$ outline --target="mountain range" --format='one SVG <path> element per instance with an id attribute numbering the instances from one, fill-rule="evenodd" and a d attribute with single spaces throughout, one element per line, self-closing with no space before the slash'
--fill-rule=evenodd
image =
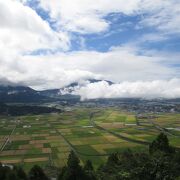
<path id="1" fill-rule="evenodd" d="M 9 103 L 15 103 L 13 102 L 20 103 L 25 103 L 40 102 L 44 102 L 58 100 L 78 99 L 79 101 L 80 97 L 79 96 L 71 95 L 71 93 L 73 90 L 75 88 L 83 86 L 88 83 L 96 83 L 101 81 L 103 80 L 89 79 L 82 83 L 76 82 L 74 82 L 62 88 L 58 89 L 52 89 L 40 91 L 37 91 L 29 87 L 23 86 L 9 85 L 11 84 L 5 85 L 0 85 L 0 102 Z M 105 81 L 109 84 L 113 84 L 113 82 L 109 81 Z"/>

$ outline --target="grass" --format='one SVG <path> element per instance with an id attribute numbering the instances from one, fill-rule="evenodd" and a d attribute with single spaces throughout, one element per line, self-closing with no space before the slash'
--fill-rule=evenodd
<path id="1" fill-rule="evenodd" d="M 13 141 L 9 144 L 6 146 L 4 150 L 9 150 L 18 149 L 20 145 L 25 145 L 29 143 L 29 141 L 25 140 L 23 141 Z"/>
<path id="2" fill-rule="evenodd" d="M 79 155 L 81 159 L 83 162 L 84 164 L 86 161 L 86 160 L 90 159 L 93 163 L 94 164 L 97 166 L 103 163 L 105 159 L 103 157 L 99 156 L 89 156 L 81 155 L 81 154 Z M 86 154 L 95 155 L 99 155 L 99 152 L 97 151 L 93 148 L 91 147 L 93 146 L 87 145 L 78 145 L 80 146 L 76 146 L 76 149 L 80 152 L 84 152 Z"/>

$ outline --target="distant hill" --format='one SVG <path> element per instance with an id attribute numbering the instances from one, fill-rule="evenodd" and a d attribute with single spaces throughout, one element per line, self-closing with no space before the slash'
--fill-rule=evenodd
<path id="1" fill-rule="evenodd" d="M 110 85 L 114 84 L 113 82 L 105 80 L 89 79 L 82 82 L 74 82 L 62 88 L 56 89 L 50 89 L 41 91 L 37 91 L 29 87 L 12 84 L 0 85 L 0 103 L 37 103 L 46 102 L 61 101 L 65 101 L 71 103 L 75 103 L 79 101 L 80 101 L 80 96 L 76 95 L 73 95 L 72 92 L 76 89 L 80 88 L 87 85 L 87 84 L 91 84 L 103 81 L 105 81 Z M 106 103 L 113 102 L 119 102 L 135 104 L 144 102 L 144 99 L 138 98 L 130 98 L 126 97 L 128 98 L 120 98 L 106 99 L 104 98 L 92 100 L 86 100 L 89 101 L 96 101 Z M 178 99 L 153 99 L 152 102 L 176 104 L 180 104 L 180 98 L 176 98 Z M 151 102 L 151 100 L 146 100 L 147 102 Z"/>
<path id="2" fill-rule="evenodd" d="M 60 100 L 73 101 L 79 101 L 80 99 L 80 97 L 75 95 L 72 95 L 71 93 L 74 88 L 83 86 L 83 84 L 76 82 L 74 82 L 65 87 L 58 89 L 54 89 L 39 91 L 37 91 L 29 87 L 12 84 L 12 85 L 9 83 L 5 85 L 0 85 L 0 102 L 9 103 L 28 103 L 43 102 Z M 84 82 L 89 83 L 94 83 L 102 81 L 103 80 L 90 79 Z M 63 93 L 66 88 L 67 93 L 65 94 Z M 107 81 L 110 84 L 113 82 Z"/>
<path id="3" fill-rule="evenodd" d="M 14 86 L 6 85 L 8 86 L 0 85 L 0 102 L 10 103 L 14 102 L 21 103 L 33 102 L 37 102 L 45 100 L 47 100 L 47 97 L 44 96 L 39 94 L 38 92 L 34 90 L 29 87 L 21 86 Z"/>
<path id="4" fill-rule="evenodd" d="M 37 114 L 52 113 L 61 113 L 62 111 L 61 109 L 57 109 L 52 107 L 36 106 L 24 105 L 7 105 L 3 103 L 0 103 L 0 115 L 6 115 L 17 116 L 30 114 L 39 115 Z"/>

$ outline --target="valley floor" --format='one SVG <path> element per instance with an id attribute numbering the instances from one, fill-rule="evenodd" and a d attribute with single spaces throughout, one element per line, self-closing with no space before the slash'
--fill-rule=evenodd
<path id="1" fill-rule="evenodd" d="M 72 149 L 76 153 L 83 164 L 88 158 L 92 161 L 96 168 L 106 161 L 108 155 L 114 152 L 120 152 L 130 147 L 133 151 L 148 151 L 148 144 L 162 131 L 167 134 L 171 145 L 180 148 L 180 114 L 170 113 L 164 113 L 156 115 L 150 114 L 135 114 L 127 112 L 117 108 L 88 108 L 76 107 L 62 113 L 56 113 L 40 115 L 31 115 L 15 117 L 0 117 L 0 129 L 1 127 L 0 136 L 0 161 L 4 164 L 20 164 L 28 171 L 34 164 L 38 164 L 43 167 L 49 165 L 62 167 L 66 164 L 69 153 Z"/>

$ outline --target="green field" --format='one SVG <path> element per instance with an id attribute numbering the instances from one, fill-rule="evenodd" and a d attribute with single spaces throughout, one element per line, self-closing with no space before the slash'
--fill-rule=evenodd
<path id="1" fill-rule="evenodd" d="M 83 163 L 88 159 L 90 159 L 96 167 L 102 164 L 110 153 L 130 148 L 135 151 L 147 151 L 149 146 L 142 143 L 149 143 L 159 134 L 161 130 L 157 128 L 157 126 L 167 131 L 167 134 L 171 145 L 178 147 L 180 147 L 180 139 L 179 141 L 180 132 L 177 127 L 180 127 L 180 114 L 159 114 L 149 120 L 147 114 L 142 117 L 138 117 L 132 113 L 126 112 L 116 108 L 74 108 L 72 111 L 64 112 L 60 114 L 49 114 L 32 116 L 32 115 L 17 117 L 1 117 L 0 125 L 1 129 L 0 134 L 0 144 L 1 148 L 0 157 L 0 162 L 7 164 L 19 164 L 25 167 L 28 171 L 34 164 L 38 164 L 42 166 L 53 165 L 60 167 L 66 165 L 68 155 L 71 150 L 75 151 Z"/>

